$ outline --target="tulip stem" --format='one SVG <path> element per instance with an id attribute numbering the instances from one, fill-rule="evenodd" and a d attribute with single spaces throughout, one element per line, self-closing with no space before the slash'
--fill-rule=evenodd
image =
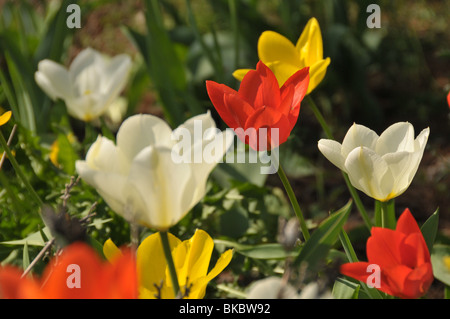
<path id="1" fill-rule="evenodd" d="M 175 298 L 179 298 L 178 297 L 180 293 L 180 289 L 175 266 L 173 259 L 169 242 L 168 235 L 166 231 L 161 231 L 160 234 L 161 241 L 163 249 L 168 266 L 169 272 L 171 279 Z"/>
<path id="2" fill-rule="evenodd" d="M 376 201 L 375 209 L 378 216 L 378 226 L 385 228 L 394 229 L 395 229 L 396 220 L 395 217 L 395 213 L 394 202 L 393 200 L 385 201 L 380 201 Z"/>
<path id="3" fill-rule="evenodd" d="M 289 198 L 292 206 L 297 217 L 299 221 L 300 225 L 305 241 L 307 241 L 310 237 L 310 235 L 307 227 L 305 221 L 302 211 L 297 200 L 294 192 L 291 186 L 285 173 L 280 164 L 279 162 L 278 165 L 278 174 L 281 180 Z"/>
<path id="4" fill-rule="evenodd" d="M 370 230 L 372 226 L 372 223 L 362 202 L 356 190 L 351 183 L 348 176 L 345 172 L 342 172 L 345 181 L 348 189 L 362 217 L 367 228 Z M 326 135 L 328 139 L 334 139 L 333 135 L 330 129 L 320 111 L 312 98 L 310 94 L 307 96 L 308 100 L 308 104 L 313 112 L 315 116 L 322 128 Z"/>

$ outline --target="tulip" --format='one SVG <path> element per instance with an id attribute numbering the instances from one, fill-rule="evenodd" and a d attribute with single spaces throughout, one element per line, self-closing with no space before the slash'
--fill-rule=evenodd
<path id="1" fill-rule="evenodd" d="M 450 109 L 450 90 L 447 96 L 447 102 Z"/>
<path id="2" fill-rule="evenodd" d="M 429 128 L 424 129 L 414 140 L 414 128 L 410 123 L 400 122 L 392 125 L 379 136 L 373 131 L 362 125 L 355 124 L 350 128 L 345 136 L 342 145 L 334 140 L 322 139 L 318 142 L 318 148 L 329 161 L 348 174 L 351 184 L 356 188 L 373 198 L 382 202 L 386 202 L 402 194 L 409 186 L 419 166 L 429 135 Z"/>
<path id="3" fill-rule="evenodd" d="M 189 119 L 173 132 L 166 122 L 155 116 L 142 114 L 131 116 L 123 122 L 118 131 L 116 144 L 107 138 L 100 136 L 87 152 L 86 160 L 76 162 L 76 170 L 83 180 L 95 188 L 112 210 L 121 215 L 129 221 L 155 228 L 160 231 L 165 231 L 182 219 L 194 205 L 202 199 L 206 192 L 206 183 L 210 173 L 221 159 L 233 141 L 232 132 L 219 132 L 209 112 Z M 185 155 L 194 151 L 194 157 L 211 148 L 215 150 L 209 161 L 188 161 Z M 189 144 L 181 149 L 175 138 L 180 132 L 189 137 Z M 199 123 L 202 131 L 194 132 Z"/>
<path id="4" fill-rule="evenodd" d="M 39 62 L 37 71 L 35 74 L 35 80 L 44 92 L 54 100 L 59 99 L 64 100 L 69 114 L 74 117 L 84 121 L 90 121 L 95 119 L 104 114 L 110 106 L 117 98 L 126 85 L 128 76 L 131 66 L 131 60 L 129 56 L 125 54 L 118 55 L 110 59 L 91 48 L 87 48 L 80 52 L 70 65 L 69 69 L 53 61 L 45 59 Z"/>
<path id="5" fill-rule="evenodd" d="M 369 262 L 363 262 L 347 263 L 341 266 L 340 271 L 342 274 L 372 285 L 371 277 L 379 276 L 378 289 L 390 295 L 402 298 L 418 298 L 424 295 L 429 288 L 434 278 L 432 268 L 430 254 L 423 236 L 414 218 L 407 208 L 398 219 L 396 230 L 377 227 L 373 227 L 371 231 L 371 236 L 367 242 L 366 251 Z M 379 274 L 369 271 L 374 265 L 379 267 Z"/>
<path id="6" fill-rule="evenodd" d="M 230 249 L 221 254 L 214 267 L 208 273 L 208 269 L 214 245 L 212 238 L 203 230 L 197 230 L 189 240 L 182 241 L 170 233 L 168 235 L 170 245 L 178 278 L 182 297 L 188 299 L 199 299 L 204 297 L 207 284 L 221 272 L 230 263 L 233 251 Z M 137 267 L 140 280 L 139 287 L 139 298 L 150 299 L 158 298 L 165 299 L 171 299 L 175 298 L 172 286 L 172 282 L 168 272 L 168 268 L 160 238 L 159 233 L 154 233 L 146 238 L 140 245 L 137 251 Z M 120 249 L 109 239 L 104 246 L 104 254 L 109 259 L 114 258 L 121 253 Z"/>
<path id="7" fill-rule="evenodd" d="M 290 40 L 280 34 L 273 31 L 266 31 L 262 33 L 258 41 L 258 53 L 259 59 L 271 69 L 277 78 L 280 87 L 294 74 L 305 67 L 309 67 L 310 79 L 307 94 L 311 93 L 323 79 L 327 68 L 330 63 L 330 58 L 323 59 L 323 48 L 321 32 L 318 22 L 315 18 L 311 18 L 304 29 L 295 46 Z M 238 69 L 232 75 L 239 80 L 242 80 L 244 76 L 249 70 L 247 69 Z"/>
<path id="8" fill-rule="evenodd" d="M 65 247 L 61 255 L 51 260 L 45 269 L 41 278 L 22 277 L 22 272 L 16 268 L 11 266 L 0 268 L 0 298 L 12 299 L 137 299 L 138 287 L 136 261 L 131 251 L 127 250 L 109 262 L 104 262 L 93 248 L 81 242 L 77 242 L 69 246 Z"/>
<path id="9" fill-rule="evenodd" d="M 277 147 L 286 141 L 297 121 L 301 102 L 305 95 L 309 80 L 308 68 L 301 69 L 293 75 L 279 88 L 277 81 L 273 73 L 261 60 L 257 65 L 256 70 L 249 71 L 243 79 L 238 92 L 225 85 L 210 81 L 206 82 L 207 90 L 211 101 L 221 117 L 229 127 L 233 128 L 241 141 L 251 146 L 254 150 L 263 151 Z"/>

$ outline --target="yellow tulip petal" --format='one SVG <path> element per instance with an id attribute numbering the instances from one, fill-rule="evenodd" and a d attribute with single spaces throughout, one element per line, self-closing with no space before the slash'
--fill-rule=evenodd
<path id="1" fill-rule="evenodd" d="M 310 66 L 316 62 L 323 59 L 323 45 L 320 27 L 317 20 L 313 16 L 308 22 L 303 31 L 296 44 L 296 49 L 303 63 L 305 63 L 305 66 Z"/>
<path id="2" fill-rule="evenodd" d="M 311 92 L 318 86 L 325 76 L 327 68 L 330 63 L 330 58 L 325 58 L 327 59 L 321 60 L 311 65 L 310 70 L 310 80 L 307 92 L 308 95 Z"/>
<path id="3" fill-rule="evenodd" d="M 104 243 L 103 248 L 103 253 L 107 260 L 111 262 L 113 260 L 122 254 L 120 250 L 111 239 L 109 239 Z"/>
<path id="4" fill-rule="evenodd" d="M 159 285 L 166 280 L 166 268 L 167 264 L 161 242 L 160 233 L 154 233 L 143 240 L 137 251 L 137 269 L 140 280 L 140 286 L 154 292 L 155 290 L 154 284 Z M 180 244 L 180 240 L 172 234 L 168 233 L 169 244 L 172 250 Z"/>
<path id="5" fill-rule="evenodd" d="M 299 68 L 303 67 L 300 63 L 300 57 L 293 43 L 288 39 L 282 35 L 276 32 L 272 31 L 264 31 L 261 35 L 258 41 L 258 51 L 259 59 L 265 64 L 272 63 L 278 61 L 296 66 Z"/>
<path id="6" fill-rule="evenodd" d="M 0 116 L 0 126 L 1 126 L 8 122 L 10 119 L 12 115 L 12 112 L 10 111 L 8 111 L 6 112 Z"/>
<path id="7" fill-rule="evenodd" d="M 277 79 L 279 86 L 280 87 L 295 73 L 301 69 L 298 66 L 286 63 L 279 61 L 275 62 L 266 64 L 272 71 Z"/>
<path id="8" fill-rule="evenodd" d="M 230 262 L 233 254 L 233 250 L 229 249 L 222 254 L 216 263 L 213 269 L 209 272 L 207 276 L 197 279 L 193 284 L 191 288 L 190 292 L 188 296 L 189 299 L 200 299 L 204 297 L 206 291 L 206 287 L 209 281 L 213 279 L 223 271 Z"/>
<path id="9" fill-rule="evenodd" d="M 239 70 L 234 71 L 232 75 L 233 75 L 233 77 L 240 81 L 242 81 L 244 77 L 251 69 L 237 69 Z"/>
<path id="10" fill-rule="evenodd" d="M 188 268 L 189 276 L 192 280 L 192 281 L 204 276 L 206 276 L 214 246 L 214 243 L 211 237 L 205 231 L 198 229 L 190 240 L 191 247 L 190 248 L 188 258 Z"/>

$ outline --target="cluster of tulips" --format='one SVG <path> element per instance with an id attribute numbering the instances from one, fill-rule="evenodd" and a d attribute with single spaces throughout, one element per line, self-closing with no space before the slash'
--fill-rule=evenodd
<path id="1" fill-rule="evenodd" d="M 11 266 L 0 267 L 0 297 L 7 298 L 204 298 L 207 285 L 228 266 L 233 257 L 233 249 L 224 251 L 213 268 L 209 265 L 215 242 L 204 230 L 198 229 L 190 239 L 180 240 L 169 232 L 206 194 L 209 175 L 230 148 L 229 131 L 218 130 L 210 112 L 216 112 L 231 129 L 253 130 L 254 134 L 236 134 L 241 141 L 256 151 L 272 151 L 285 143 L 298 121 L 301 103 L 323 80 L 331 60 L 323 57 L 321 32 L 317 20 L 313 17 L 307 24 L 295 45 L 282 35 L 272 31 L 263 32 L 258 41 L 259 61 L 254 69 L 237 69 L 233 74 L 241 83 L 238 91 L 214 81 L 206 81 L 206 90 L 215 109 L 191 118 L 174 130 L 161 118 L 147 114 L 138 114 L 125 119 L 118 130 L 115 142 L 101 135 L 89 148 L 85 160 L 76 161 L 76 171 L 83 181 L 94 188 L 112 210 L 130 223 L 147 227 L 154 232 L 135 247 L 117 247 L 111 239 L 103 243 L 105 261 L 87 244 L 75 243 L 61 249 L 38 278 L 24 275 L 23 271 Z M 411 183 L 419 167 L 429 137 L 429 129 L 425 128 L 416 137 L 414 127 L 408 122 L 394 123 L 379 135 L 363 125 L 353 124 L 339 144 L 316 107 L 315 112 L 328 138 L 318 141 L 318 150 L 342 172 L 366 225 L 372 231 L 366 247 L 367 261 L 344 263 L 340 269 L 342 274 L 366 284 L 372 273 L 367 271 L 369 265 L 377 265 L 380 272 L 380 282 L 376 288 L 383 293 L 402 298 L 418 298 L 424 296 L 434 279 L 429 248 L 413 215 L 407 208 L 396 220 L 395 211 L 388 207 L 391 200 L 405 192 Z M 132 62 L 126 54 L 108 58 L 88 47 L 78 55 L 68 68 L 49 60 L 40 61 L 34 80 L 52 100 L 63 100 L 70 115 L 84 121 L 95 121 L 100 115 L 117 113 L 119 95 L 125 86 Z M 180 152 L 173 137 L 182 129 L 192 131 L 190 150 L 201 152 L 212 145 L 216 151 L 212 162 L 173 162 L 173 152 Z M 281 167 L 279 173 L 293 207 L 303 239 L 307 243 L 311 236 L 300 206 Z M 376 200 L 378 213 L 373 224 L 358 197 L 358 190 Z M 81 280 L 77 284 L 66 270 L 73 264 L 80 266 Z M 276 129 L 277 137 L 268 130 L 264 137 L 267 147 L 260 148 L 261 129 Z M 0 116 L 0 126 L 11 120 L 11 111 Z M 195 122 L 202 124 L 203 134 L 193 134 Z"/>

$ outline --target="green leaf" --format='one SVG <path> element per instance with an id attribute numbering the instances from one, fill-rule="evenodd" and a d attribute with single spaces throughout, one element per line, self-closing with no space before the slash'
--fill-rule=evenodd
<path id="1" fill-rule="evenodd" d="M 27 269 L 30 263 L 30 259 L 29 254 L 28 245 L 27 241 L 25 241 L 23 249 L 23 253 L 22 264 L 23 269 Z"/>
<path id="2" fill-rule="evenodd" d="M 335 299 L 358 299 L 360 287 L 360 285 L 348 280 L 344 278 L 337 278 L 335 282 L 332 290 L 332 294 Z"/>
<path id="3" fill-rule="evenodd" d="M 294 249 L 293 251 L 286 251 L 282 245 L 277 243 L 262 244 L 254 245 L 250 245 L 242 244 L 226 240 L 214 240 L 216 245 L 223 245 L 228 247 L 232 247 L 239 253 L 247 257 L 257 259 L 266 259 L 264 260 L 273 259 L 284 259 L 291 256 L 296 256 L 298 253 L 298 249 Z"/>
<path id="4" fill-rule="evenodd" d="M 437 209 L 427 220 L 423 225 L 422 224 L 421 230 L 429 251 L 431 252 L 433 248 L 433 246 L 437 233 L 438 229 L 439 217 L 439 209 Z"/>
<path id="5" fill-rule="evenodd" d="M 450 259 L 450 246 L 446 245 L 438 244 L 440 245 L 434 245 L 431 256 L 431 262 L 432 264 L 434 277 L 447 285 L 450 285 L 450 270 L 449 263 L 448 259 Z"/>
<path id="6" fill-rule="evenodd" d="M 42 232 L 43 232 L 47 238 L 52 238 L 50 231 L 47 227 L 44 227 L 43 229 L 31 234 L 25 238 L 24 239 L 8 241 L 0 242 L 0 244 L 9 245 L 21 245 L 21 246 L 26 244 L 29 246 L 41 246 L 41 247 L 45 246 L 46 242 L 43 240 L 41 231 Z"/>
<path id="7" fill-rule="evenodd" d="M 298 266 L 302 263 L 307 263 L 308 267 L 312 269 L 317 266 L 318 262 L 326 257 L 329 251 L 336 242 L 339 236 L 339 234 L 349 214 L 352 204 L 351 199 L 347 204 L 338 211 L 329 216 L 326 220 L 322 222 L 319 226 L 313 233 L 310 238 L 305 244 L 300 253 L 294 262 L 294 266 Z"/>

